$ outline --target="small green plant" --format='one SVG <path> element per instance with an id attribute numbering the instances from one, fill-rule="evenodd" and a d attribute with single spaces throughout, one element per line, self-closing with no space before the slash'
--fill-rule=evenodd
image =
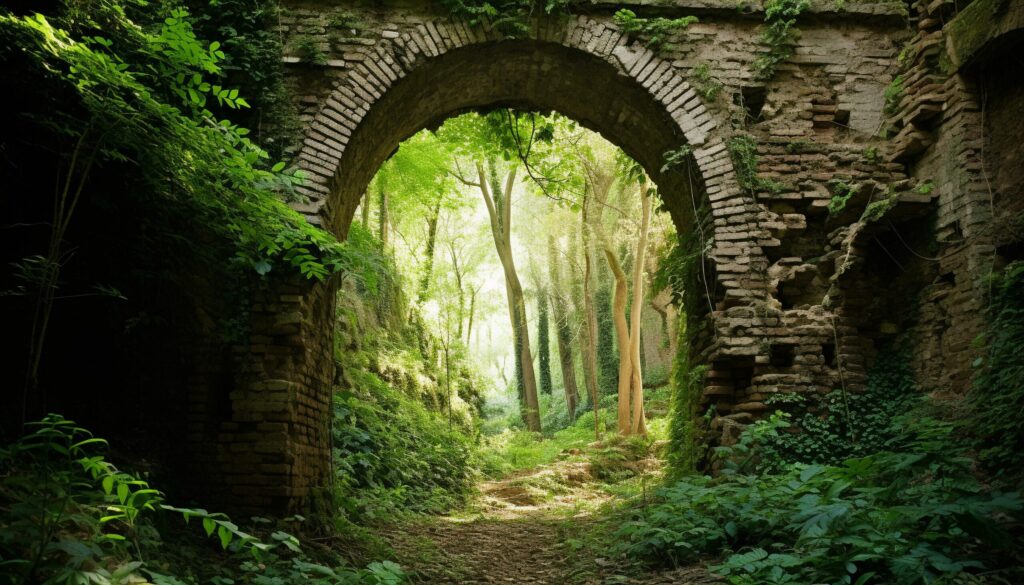
<path id="1" fill-rule="evenodd" d="M 488 22 L 490 28 L 499 32 L 510 38 L 520 38 L 528 36 L 530 32 L 530 20 L 539 15 L 556 16 L 568 14 L 568 9 L 573 0 L 440 0 L 454 17 L 465 18 L 471 26 L 477 26 Z"/>
<path id="2" fill-rule="evenodd" d="M 899 194 L 890 189 L 882 198 L 867 205 L 860 219 L 863 222 L 874 222 L 879 220 L 895 207 L 899 200 Z"/>
<path id="3" fill-rule="evenodd" d="M 703 99 L 709 102 L 713 102 L 720 93 L 723 87 L 722 83 L 711 76 L 710 67 L 707 63 L 702 63 L 694 68 L 691 72 L 690 80 L 692 86 Z"/>
<path id="4" fill-rule="evenodd" d="M 761 42 L 769 48 L 757 57 L 752 65 L 755 78 L 762 80 L 771 79 L 774 75 L 778 64 L 790 58 L 793 54 L 794 50 L 793 46 L 799 37 L 799 29 L 795 27 L 798 16 L 809 6 L 808 0 L 766 0 L 765 5 L 765 19 L 760 38 Z"/>
<path id="5" fill-rule="evenodd" d="M 666 42 L 669 37 L 698 21 L 696 16 L 686 16 L 674 19 L 660 18 L 640 18 L 630 9 L 620 9 L 613 16 L 614 22 L 620 26 L 631 37 L 644 37 L 646 46 L 653 51 L 657 52 L 663 49 L 671 50 L 671 45 Z"/>
<path id="6" fill-rule="evenodd" d="M 728 139 L 727 148 L 731 156 L 738 181 L 741 187 L 749 193 L 755 194 L 759 191 L 768 191 L 777 193 L 782 191 L 783 186 L 775 181 L 758 176 L 758 146 L 753 137 L 746 135 L 739 135 Z"/>
<path id="7" fill-rule="evenodd" d="M 929 194 L 933 191 L 935 186 L 933 181 L 928 180 L 921 183 L 913 189 L 915 192 L 921 194 Z"/>
<path id="8" fill-rule="evenodd" d="M 881 160 L 881 156 L 878 148 L 874 146 L 866 147 L 862 154 L 863 158 L 867 163 L 872 164 L 878 164 Z"/>
<path id="9" fill-rule="evenodd" d="M 328 23 L 330 27 L 344 30 L 350 33 L 357 33 L 365 28 L 365 23 L 354 13 L 346 10 L 342 10 L 332 16 Z"/>
<path id="10" fill-rule="evenodd" d="M 800 154 L 806 152 L 810 149 L 811 145 L 810 141 L 802 140 L 797 140 L 791 142 L 786 145 L 786 149 L 787 153 L 794 154 Z"/>
<path id="11" fill-rule="evenodd" d="M 326 65 L 328 60 L 326 53 L 321 49 L 319 44 L 315 38 L 307 35 L 302 35 L 295 40 L 294 49 L 296 54 L 302 62 L 319 65 Z"/>
<path id="12" fill-rule="evenodd" d="M 886 88 L 884 92 L 884 98 L 885 102 L 884 109 L 886 113 L 891 115 L 896 113 L 903 95 L 903 76 L 897 75 Z"/>
<path id="13" fill-rule="evenodd" d="M 842 212 L 845 208 L 848 202 L 855 194 L 859 192 L 861 185 L 857 184 L 852 185 L 841 181 L 836 181 L 832 183 L 832 195 L 828 207 L 829 213 L 834 215 Z"/>
<path id="14" fill-rule="evenodd" d="M 670 150 L 663 153 L 664 164 L 661 169 L 663 173 L 672 170 L 681 169 L 691 160 L 692 152 L 692 147 L 685 144 L 674 150 Z"/>

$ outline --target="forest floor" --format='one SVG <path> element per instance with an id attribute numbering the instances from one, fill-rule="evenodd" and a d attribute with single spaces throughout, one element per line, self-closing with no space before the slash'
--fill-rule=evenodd
<path id="1" fill-rule="evenodd" d="M 487 583 L 607 585 L 616 584 L 652 585 L 721 583 L 699 566 L 652 573 L 601 554 L 616 523 L 616 511 L 629 496 L 644 495 L 648 486 L 656 485 L 662 462 L 652 457 L 616 463 L 629 467 L 631 478 L 609 484 L 607 461 L 595 461 L 590 453 L 575 449 L 561 460 L 521 471 L 500 480 L 481 482 L 478 496 L 463 510 L 447 516 L 421 517 L 389 526 L 381 533 L 394 552 L 396 562 L 409 572 L 412 583 L 437 584 L 483 584 Z"/>

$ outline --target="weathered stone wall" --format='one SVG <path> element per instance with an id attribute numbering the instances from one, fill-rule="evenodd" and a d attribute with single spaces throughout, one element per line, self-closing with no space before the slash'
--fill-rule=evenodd
<path id="1" fill-rule="evenodd" d="M 508 40 L 496 32 L 452 19 L 432 2 L 287 3 L 281 23 L 288 77 L 307 129 L 297 160 L 311 178 L 297 207 L 312 221 L 344 237 L 367 182 L 402 139 L 464 110 L 505 105 L 559 111 L 604 134 L 649 170 L 678 229 L 708 242 L 707 280 L 691 283 L 704 297 L 691 309 L 709 325 L 691 341 L 695 362 L 709 364 L 701 404 L 714 410 L 714 441 L 729 442 L 748 423 L 767 410 L 770 395 L 784 393 L 824 394 L 838 387 L 860 389 L 874 354 L 887 343 L 908 343 L 927 388 L 963 390 L 969 375 L 970 340 L 980 329 L 980 286 L 994 248 L 981 234 L 991 219 L 984 206 L 981 120 L 973 81 L 964 75 L 938 76 L 930 69 L 943 49 L 939 19 L 927 10 L 947 11 L 950 3 L 932 2 L 908 18 L 903 3 L 816 3 L 800 20 L 796 53 L 768 80 L 756 80 L 750 65 L 764 48 L 758 41 L 761 9 L 725 1 L 676 1 L 653 9 L 631 1 L 582 4 L 575 16 L 537 20 L 528 38 Z M 210 467 L 227 466 L 226 489 L 252 507 L 296 508 L 325 482 L 331 375 L 332 288 L 280 284 L 273 294 L 253 307 L 253 344 L 239 353 L 246 374 L 231 396 L 229 420 L 210 426 L 197 402 L 195 440 L 214 440 Z M 696 14 L 700 19 L 657 54 L 621 32 L 611 18 L 620 4 L 671 16 Z M 761 182 L 750 186 L 739 176 L 728 146 L 740 134 L 756 140 Z M 687 167 L 662 172 L 663 152 L 687 145 L 694 151 Z M 900 71 L 906 92 L 886 110 L 885 90 Z M 697 93 L 711 83 L 722 87 L 712 100 Z M 919 49 L 899 56 L 908 41 Z M 845 193 L 845 206 L 832 202 Z"/>

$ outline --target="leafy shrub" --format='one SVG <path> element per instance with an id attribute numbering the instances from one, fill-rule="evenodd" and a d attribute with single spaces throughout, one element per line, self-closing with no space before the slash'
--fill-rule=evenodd
<path id="1" fill-rule="evenodd" d="M 1021 424 L 1021 413 L 1024 409 L 1024 306 L 1024 261 L 1017 261 L 1010 264 L 992 280 L 988 325 L 984 341 L 988 344 L 984 353 L 975 363 L 977 370 L 970 398 L 974 412 L 966 425 L 981 452 L 981 458 L 988 468 L 999 475 L 1020 479 L 1024 452 L 1024 429 Z"/>
<path id="2" fill-rule="evenodd" d="M 807 411 L 807 399 L 800 395 L 789 394 L 770 397 L 768 403 L 780 408 L 789 415 L 792 425 L 783 432 L 762 439 L 758 466 L 761 471 L 773 471 L 782 469 L 789 463 L 811 463 L 839 465 L 847 459 L 869 455 L 883 450 L 899 430 L 892 425 L 892 417 L 912 409 L 919 397 L 906 353 L 886 348 L 879 352 L 879 357 L 868 373 L 866 388 L 861 392 L 847 393 L 840 389 L 834 390 L 821 398 L 814 397 L 815 412 Z"/>
<path id="3" fill-rule="evenodd" d="M 419 401 L 408 397 L 369 372 L 354 372 L 357 389 L 335 394 L 332 437 L 337 500 L 353 521 L 370 521 L 390 517 L 401 511 L 426 512 L 443 512 L 461 502 L 471 492 L 474 476 L 472 457 L 475 448 L 474 439 L 458 420 L 449 424 L 447 413 L 429 410 Z"/>
<path id="4" fill-rule="evenodd" d="M 836 466 L 792 464 L 775 474 L 751 475 L 741 461 L 750 464 L 758 436 L 769 436 L 781 426 L 779 418 L 752 426 L 728 457 L 735 464 L 721 478 L 691 477 L 660 490 L 658 503 L 635 510 L 614 536 L 618 552 L 642 558 L 653 564 L 695 563 L 703 554 L 723 555 L 711 570 L 738 585 L 774 583 L 914 584 L 1014 563 L 1005 556 L 1012 542 L 1006 514 L 1019 513 L 1023 505 L 1017 493 L 986 493 L 971 474 L 971 463 L 949 437 L 953 426 L 931 419 L 906 416 L 895 421 L 902 430 L 886 451 L 846 461 Z"/>
<path id="5" fill-rule="evenodd" d="M 50 415 L 40 422 L 29 424 L 30 432 L 17 441 L 0 449 L 0 508 L 5 512 L 0 527 L 0 582 L 116 585 L 151 582 L 162 585 L 189 585 L 204 582 L 221 583 L 348 585 L 395 585 L 404 580 L 400 568 L 392 563 L 372 563 L 366 570 L 346 567 L 340 558 L 333 558 L 333 567 L 310 561 L 296 537 L 275 527 L 262 529 L 266 536 L 244 532 L 226 516 L 200 509 L 178 508 L 164 504 L 164 496 L 137 475 L 120 471 L 101 454 L 106 442 L 58 415 Z M 216 536 L 225 556 L 211 563 L 203 542 L 178 536 L 176 541 L 164 538 L 175 515 L 186 520 L 197 519 L 206 536 Z"/>

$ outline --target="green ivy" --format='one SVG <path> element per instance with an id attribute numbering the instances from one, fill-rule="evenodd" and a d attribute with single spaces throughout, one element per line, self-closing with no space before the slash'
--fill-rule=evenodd
<path id="1" fill-rule="evenodd" d="M 763 471 L 778 471 L 793 463 L 838 465 L 849 458 L 866 456 L 883 450 L 896 431 L 891 423 L 893 417 L 912 409 L 919 396 L 907 352 L 884 348 L 868 373 L 864 391 L 848 393 L 839 388 L 819 397 L 806 398 L 798 394 L 773 395 L 765 402 L 782 410 L 792 421 L 788 432 L 778 434 L 771 439 L 761 441 L 758 468 Z"/>
<path id="2" fill-rule="evenodd" d="M 759 191 L 769 191 L 777 193 L 783 189 L 782 185 L 770 179 L 760 177 L 758 173 L 758 164 L 757 143 L 753 137 L 746 135 L 737 135 L 727 140 L 727 148 L 732 159 L 738 182 L 742 188 L 753 196 Z"/>
<path id="3" fill-rule="evenodd" d="M 761 42 L 769 49 L 757 57 L 752 65 L 755 78 L 762 80 L 770 80 L 774 75 L 778 64 L 788 59 L 793 55 L 795 43 L 799 36 L 799 29 L 795 27 L 798 16 L 810 6 L 808 0 L 765 0 L 765 18 L 760 37 Z"/>
<path id="4" fill-rule="evenodd" d="M 659 52 L 663 49 L 671 50 L 672 46 L 666 42 L 669 37 L 698 21 L 696 16 L 687 16 L 673 19 L 661 18 L 640 18 L 631 10 L 623 8 L 617 11 L 613 16 L 614 22 L 620 26 L 626 34 L 632 37 L 643 37 L 648 48 L 655 52 Z"/>
<path id="5" fill-rule="evenodd" d="M 723 84 L 710 75 L 710 66 L 706 63 L 702 63 L 694 68 L 691 72 L 690 78 L 691 84 L 695 90 L 705 100 L 709 102 L 713 102 L 721 92 Z"/>
<path id="6" fill-rule="evenodd" d="M 897 75 L 886 88 L 884 92 L 884 98 L 885 102 L 884 109 L 885 113 L 892 115 L 896 113 L 903 95 L 903 76 Z"/>
<path id="7" fill-rule="evenodd" d="M 844 210 L 848 202 L 853 196 L 859 192 L 861 185 L 857 184 L 852 185 L 841 181 L 835 181 L 832 185 L 832 196 L 829 202 L 828 207 L 829 213 L 833 215 L 838 214 Z"/>
<path id="8" fill-rule="evenodd" d="M 466 19 L 471 26 L 486 26 L 490 29 L 495 30 L 510 38 L 521 38 L 529 35 L 531 27 L 531 19 L 539 15 L 555 16 L 568 14 L 568 9 L 573 0 L 441 0 L 442 5 L 446 7 L 454 17 Z"/>

